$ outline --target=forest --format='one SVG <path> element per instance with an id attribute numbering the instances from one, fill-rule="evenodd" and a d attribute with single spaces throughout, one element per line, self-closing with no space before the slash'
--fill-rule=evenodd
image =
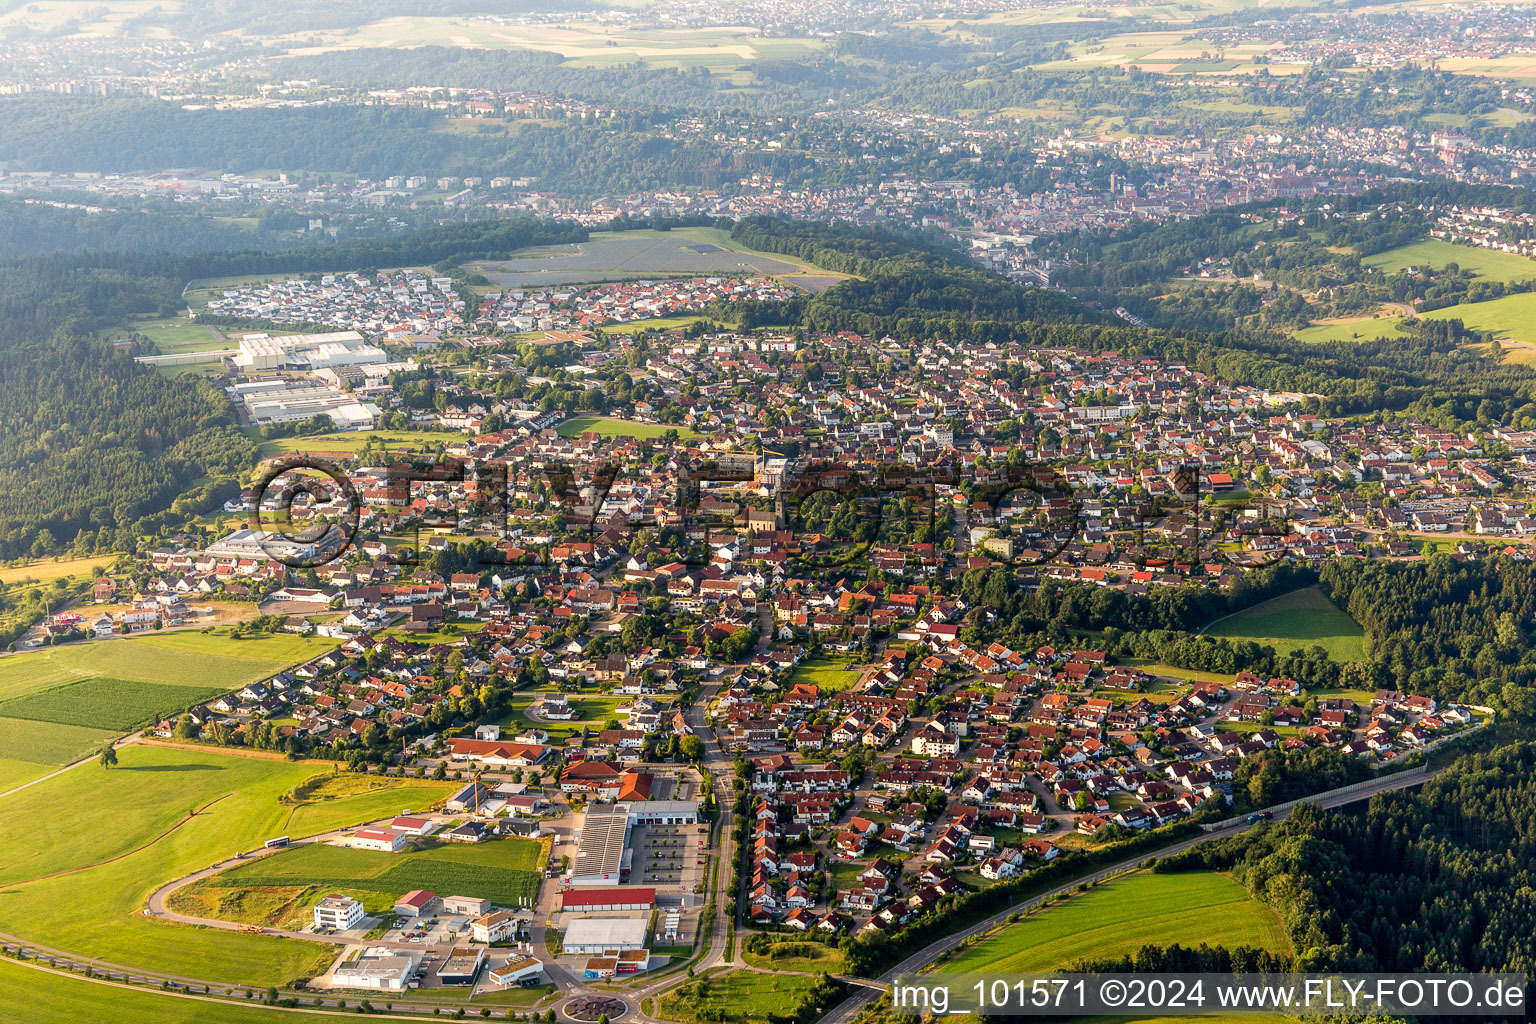
<path id="1" fill-rule="evenodd" d="M 1304 804 L 1284 821 L 1162 859 L 1155 871 L 1220 870 L 1232 872 L 1259 899 L 1274 907 L 1292 938 L 1296 970 L 1415 972 L 1438 970 L 1530 973 L 1536 962 L 1531 939 L 1536 911 L 1528 897 L 1536 881 L 1536 747 L 1523 741 L 1464 756 L 1418 791 L 1400 790 L 1373 797 L 1363 814 L 1321 810 Z"/>
<path id="2" fill-rule="evenodd" d="M 0 559 L 68 551 L 137 550 L 140 535 L 156 536 L 229 497 L 221 490 L 250 470 L 257 454 L 253 442 L 237 430 L 229 400 L 200 377 L 167 377 L 131 359 L 140 349 L 113 347 L 98 334 L 135 314 L 178 312 L 182 287 L 189 279 L 247 273 L 351 270 L 496 257 L 525 246 L 586 238 L 585 228 L 521 219 L 444 226 L 386 237 L 358 239 L 296 250 L 199 253 L 180 255 L 129 253 L 56 254 L 0 264 L 0 424 L 9 442 L 0 452 Z"/>

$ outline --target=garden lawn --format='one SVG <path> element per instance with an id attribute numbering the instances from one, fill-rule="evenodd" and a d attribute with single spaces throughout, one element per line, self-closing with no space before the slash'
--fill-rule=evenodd
<path id="1" fill-rule="evenodd" d="M 848 689 L 858 681 L 862 673 L 845 667 L 852 662 L 846 657 L 837 658 L 824 656 L 818 656 L 805 661 L 795 668 L 788 682 L 788 686 L 803 683 L 815 685 L 820 688 L 820 693 L 824 695 Z"/>
<path id="2" fill-rule="evenodd" d="M 124 680 L 102 676 L 23 695 L 0 703 L 0 716 L 112 730 L 125 730 L 145 725 L 219 694 L 221 688 L 204 686 L 183 686 Z"/>
<path id="3" fill-rule="evenodd" d="M 273 855 L 215 876 L 210 882 L 230 887 L 307 885 L 322 888 L 345 888 L 382 893 L 398 898 L 415 889 L 481 897 L 505 907 L 536 897 L 540 879 L 534 867 L 541 862 L 542 844 L 533 840 L 501 839 L 478 844 L 459 845 L 429 841 L 427 847 L 395 854 L 316 844 Z"/>
<path id="4" fill-rule="evenodd" d="M 1209 871 L 1178 874 L 1138 873 L 1073 896 L 1069 901 L 1028 915 L 937 966 L 944 973 L 1030 973 L 1063 969 L 1078 961 L 1134 953 L 1146 944 L 1221 945 L 1231 948 L 1246 945 L 1284 953 L 1290 945 L 1276 912 L 1250 897 L 1245 888 L 1227 876 Z"/>
<path id="5" fill-rule="evenodd" d="M 1359 660 L 1365 656 L 1365 639 L 1363 629 L 1316 588 L 1309 588 L 1291 592 L 1213 622 L 1204 632 L 1209 635 L 1234 639 L 1246 639 L 1273 646 L 1278 653 L 1282 654 L 1316 645 L 1322 647 L 1333 660 L 1341 662 Z"/>
<path id="6" fill-rule="evenodd" d="M 208 749 L 130 745 L 119 750 L 120 767 L 108 770 L 86 765 L 4 798 L 0 831 L 0 931 L 93 957 L 165 972 L 261 985 L 278 984 L 316 972 L 331 955 L 330 948 L 250 934 L 179 926 L 142 915 L 148 894 L 162 884 L 284 834 L 300 836 L 376 819 L 405 807 L 422 808 L 441 798 L 452 785 L 421 780 L 390 780 L 388 787 L 358 795 L 290 804 L 281 801 L 297 784 L 330 768 L 324 763 L 238 756 Z"/>

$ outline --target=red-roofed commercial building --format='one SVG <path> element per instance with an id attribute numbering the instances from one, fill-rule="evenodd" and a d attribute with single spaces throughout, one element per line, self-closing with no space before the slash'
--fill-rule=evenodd
<path id="1" fill-rule="evenodd" d="M 655 905 L 655 888 L 622 886 L 610 888 L 570 889 L 561 893 L 561 910 L 586 912 L 603 911 L 648 910 Z"/>

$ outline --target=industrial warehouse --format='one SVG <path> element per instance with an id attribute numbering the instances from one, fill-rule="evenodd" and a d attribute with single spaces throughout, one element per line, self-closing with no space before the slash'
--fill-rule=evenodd
<path id="1" fill-rule="evenodd" d="M 630 829 L 635 825 L 676 825 L 693 824 L 698 821 L 698 805 L 690 801 L 648 801 L 641 803 L 594 804 L 586 811 L 577 850 L 568 881 L 571 886 L 610 886 L 627 881 L 631 871 Z"/>

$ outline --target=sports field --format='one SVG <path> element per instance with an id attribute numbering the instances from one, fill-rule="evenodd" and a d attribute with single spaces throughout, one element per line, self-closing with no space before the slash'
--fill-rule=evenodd
<path id="1" fill-rule="evenodd" d="M 1287 937 L 1275 911 L 1251 898 L 1245 888 L 1227 876 L 1209 871 L 1184 874 L 1138 873 L 1073 896 L 1069 901 L 1022 918 L 937 967 L 945 973 L 1030 973 L 1064 968 L 1078 960 L 1132 954 L 1146 944 L 1253 946 L 1280 952 L 1290 948 Z"/>
<path id="2" fill-rule="evenodd" d="M 252 935 L 171 925 L 140 913 L 151 890 L 278 835 L 303 836 L 428 806 L 444 797 L 455 784 L 422 780 L 388 780 L 382 788 L 326 799 L 280 802 L 299 782 L 331 769 L 323 763 L 240 756 L 211 750 L 130 745 L 119 750 L 120 766 L 109 771 L 87 764 L 0 800 L 0 931 L 92 956 L 193 976 L 261 984 L 278 984 L 312 972 L 330 954 L 327 948 Z"/>
<path id="3" fill-rule="evenodd" d="M 209 884 L 227 887 L 310 886 L 328 890 L 338 888 L 369 891 L 397 897 L 416 889 L 486 898 L 501 906 L 521 905 L 537 896 L 539 881 L 537 870 L 543 856 L 543 844 L 533 840 L 503 839 L 472 845 L 461 845 L 428 840 L 429 847 L 394 854 L 318 844 L 300 847 L 252 862 L 209 879 Z"/>
<path id="4" fill-rule="evenodd" d="M 1362 628 L 1317 589 L 1307 588 L 1286 594 L 1214 622 L 1203 631 L 1209 635 L 1237 639 L 1247 639 L 1273 646 L 1279 654 L 1316 645 L 1323 647 L 1334 661 L 1350 661 L 1364 658 L 1365 638 Z"/>
<path id="5" fill-rule="evenodd" d="M 1440 239 L 1430 238 L 1365 257 L 1362 262 L 1388 274 L 1411 266 L 1437 268 L 1453 263 L 1481 278 L 1509 283 L 1536 278 L 1536 261 L 1520 255 L 1478 247 L 1457 244 Z"/>
<path id="6" fill-rule="evenodd" d="M 696 432 L 686 427 L 647 423 L 595 416 L 582 416 L 567 420 L 556 427 L 557 433 L 563 437 L 574 437 L 587 432 L 594 432 L 604 437 L 631 437 L 643 439 L 661 438 L 668 430 L 675 430 L 681 439 L 697 436 Z"/>
<path id="7" fill-rule="evenodd" d="M 792 257 L 749 250 L 733 240 L 728 232 L 716 228 L 692 227 L 665 231 L 594 232 L 586 242 L 534 247 L 519 251 L 507 260 L 468 264 L 501 287 L 557 286 L 587 282 L 675 277 L 685 275 L 784 277 L 792 282 L 800 275 L 839 280 L 843 278 Z"/>

